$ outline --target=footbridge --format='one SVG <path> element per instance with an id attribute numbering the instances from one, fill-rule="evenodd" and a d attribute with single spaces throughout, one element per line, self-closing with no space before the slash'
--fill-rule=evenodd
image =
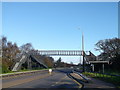
<path id="1" fill-rule="evenodd" d="M 30 53 L 34 55 L 38 54 L 42 55 L 55 56 L 83 56 L 83 51 L 79 50 L 39 50 L 39 51 L 35 53 Z M 89 52 L 90 51 L 86 51 L 84 52 L 88 54 Z"/>
<path id="2" fill-rule="evenodd" d="M 42 66 L 46 68 L 48 67 L 41 61 L 44 61 L 39 58 L 38 60 L 35 56 L 35 55 L 44 56 L 42 55 L 49 56 L 83 56 L 85 58 L 85 62 L 90 62 L 88 61 L 93 60 L 93 57 L 95 60 L 95 56 L 89 51 L 75 50 L 38 50 L 40 51 L 26 53 L 22 54 L 19 58 L 18 60 L 17 58 L 17 61 L 13 67 L 12 71 L 16 71 L 20 70 L 20 69 L 23 63 L 24 64 L 26 61 L 28 65 L 28 68 L 31 68 L 31 61 L 33 60 L 37 62 L 38 63 L 40 63 L 38 64 Z M 91 58 L 92 56 L 92 60 Z"/>

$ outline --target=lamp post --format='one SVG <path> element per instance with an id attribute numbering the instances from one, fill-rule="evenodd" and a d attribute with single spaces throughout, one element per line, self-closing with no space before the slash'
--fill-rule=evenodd
<path id="1" fill-rule="evenodd" d="M 85 66 L 84 53 L 84 36 L 82 31 L 82 49 L 83 61 L 83 73 L 85 70 Z"/>
<path id="2" fill-rule="evenodd" d="M 85 72 L 85 62 L 84 55 L 85 57 L 84 52 L 84 35 L 82 31 L 82 50 L 83 62 L 83 70 L 81 71 Z M 79 28 L 78 28 L 79 30 L 81 29 Z"/>

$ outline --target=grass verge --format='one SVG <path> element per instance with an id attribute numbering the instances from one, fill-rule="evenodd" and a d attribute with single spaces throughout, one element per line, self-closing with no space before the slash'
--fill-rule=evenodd
<path id="1" fill-rule="evenodd" d="M 83 74 L 89 77 L 96 78 L 104 81 L 107 82 L 114 84 L 117 88 L 120 88 L 120 76 L 116 76 L 106 75 L 98 73 L 96 73 L 84 72 Z"/>

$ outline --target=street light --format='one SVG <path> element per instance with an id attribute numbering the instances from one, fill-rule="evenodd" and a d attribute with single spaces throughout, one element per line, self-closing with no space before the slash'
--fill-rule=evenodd
<path id="1" fill-rule="evenodd" d="M 82 31 L 82 50 L 83 62 L 83 72 L 85 72 L 85 64 L 84 55 L 85 57 L 84 52 L 84 35 Z M 78 28 L 79 30 L 81 29 L 79 28 Z"/>
<path id="2" fill-rule="evenodd" d="M 84 53 L 84 35 L 82 31 L 82 46 L 83 58 L 83 73 L 85 70 L 85 66 Z"/>

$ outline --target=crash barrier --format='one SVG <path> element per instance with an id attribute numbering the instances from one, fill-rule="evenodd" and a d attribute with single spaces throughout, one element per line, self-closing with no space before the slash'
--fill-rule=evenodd
<path id="1" fill-rule="evenodd" d="M 31 74 L 38 73 L 44 71 L 48 71 L 48 69 L 46 70 L 34 70 L 30 71 L 18 72 L 11 73 L 3 74 L 0 75 L 0 78 L 10 77 L 15 76 L 23 75 L 27 74 Z M 60 70 L 64 68 L 52 68 L 52 70 L 56 70 L 54 69 Z"/>
<path id="2" fill-rule="evenodd" d="M 33 70 L 35 71 L 30 71 L 18 72 L 13 73 L 1 74 L 1 76 L 2 78 L 15 76 L 23 75 L 27 74 L 31 74 L 38 73 L 44 71 L 49 71 L 47 70 Z"/>
<path id="3" fill-rule="evenodd" d="M 83 88 L 84 86 L 83 82 L 82 82 L 74 77 L 69 73 L 67 73 L 67 76 L 72 79 L 76 81 L 79 85 L 79 88 Z"/>
<path id="4" fill-rule="evenodd" d="M 80 81 L 82 81 L 86 83 L 88 83 L 89 79 L 88 77 L 87 79 L 87 77 L 83 75 L 79 72 L 73 70 L 73 71 L 71 72 L 76 73 L 84 79 Z"/>

